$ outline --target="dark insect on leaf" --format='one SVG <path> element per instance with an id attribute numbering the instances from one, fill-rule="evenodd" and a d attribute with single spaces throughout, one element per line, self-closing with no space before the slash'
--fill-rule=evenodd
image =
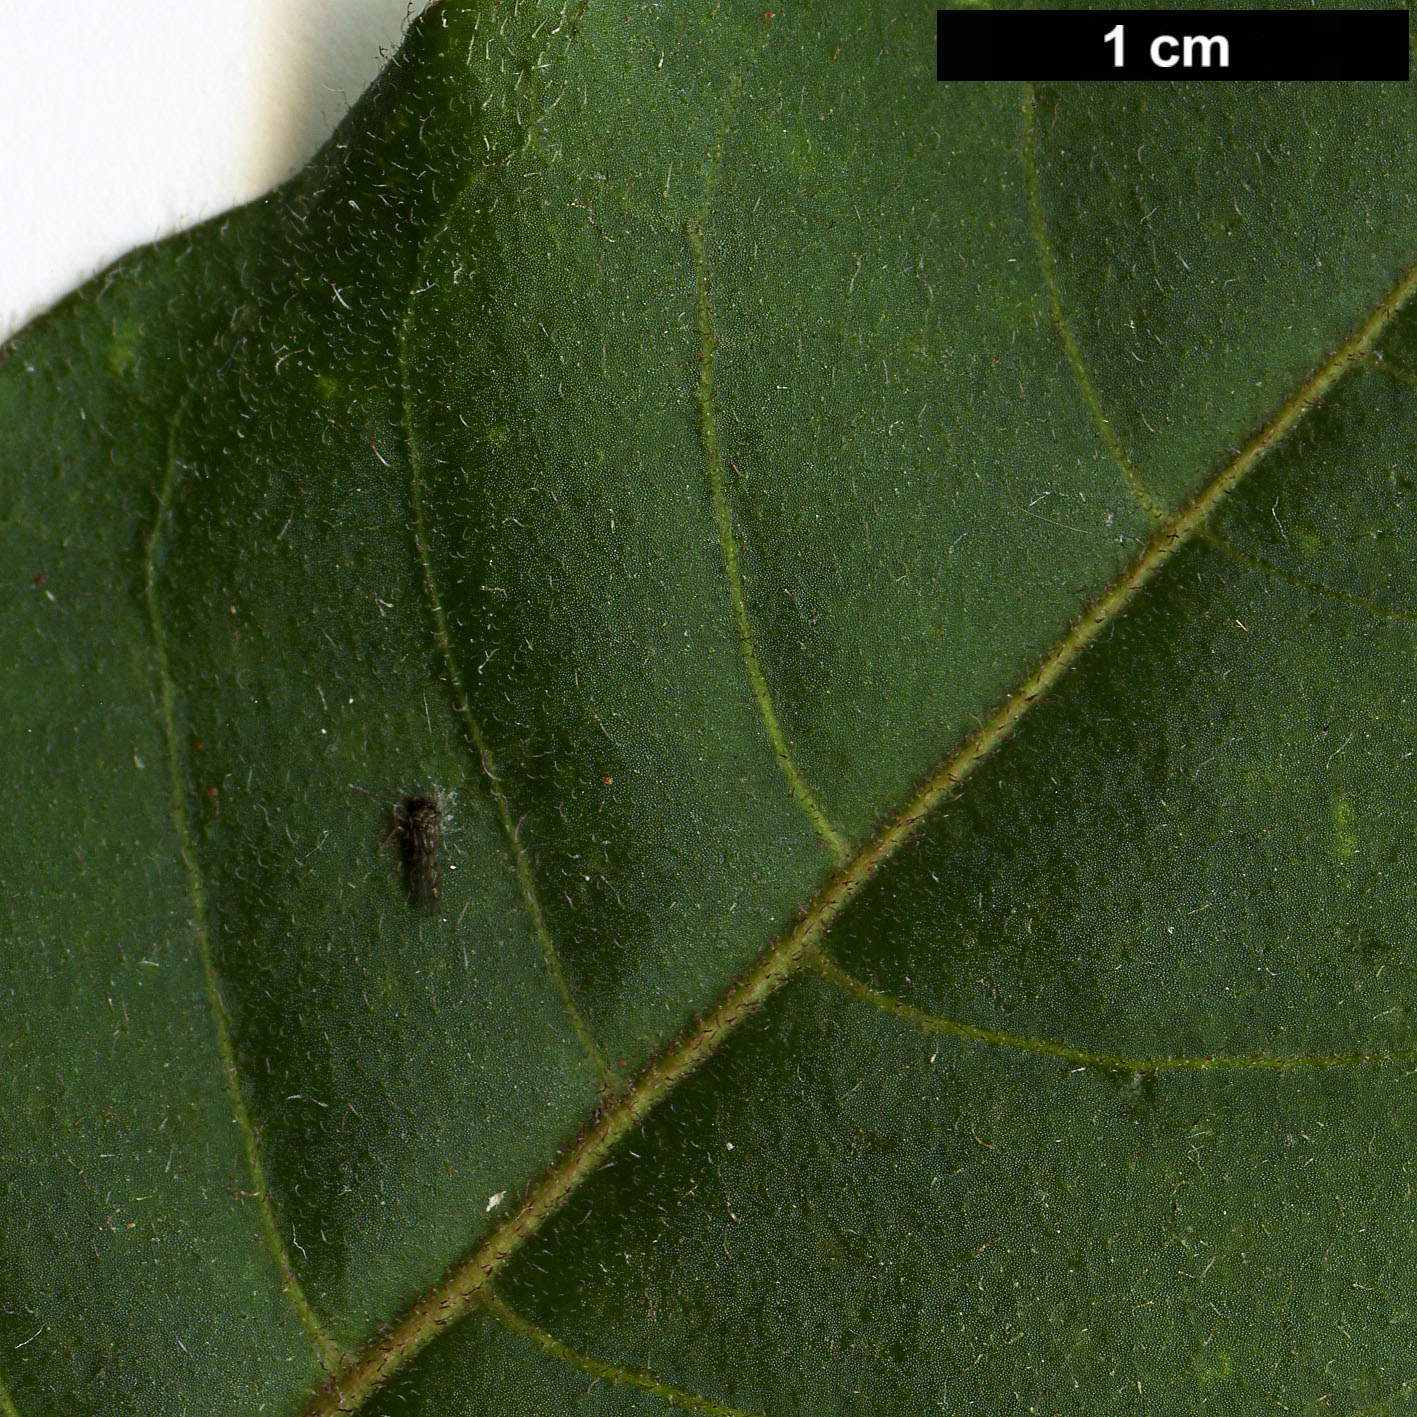
<path id="1" fill-rule="evenodd" d="M 411 797 L 394 808 L 394 832 L 401 840 L 404 863 L 409 883 L 410 899 L 419 907 L 427 907 L 437 899 L 442 838 L 442 809 L 434 797 L 424 794 Z"/>

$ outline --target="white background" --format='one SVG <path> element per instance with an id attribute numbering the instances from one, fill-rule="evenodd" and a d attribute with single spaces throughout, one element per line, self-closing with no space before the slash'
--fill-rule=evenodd
<path id="1" fill-rule="evenodd" d="M 420 0 L 301 0 L 0 0 L 0 339 L 6 336 L 124 251 L 258 196 L 302 166 L 372 79 L 400 41 L 407 15 L 424 7 Z"/>

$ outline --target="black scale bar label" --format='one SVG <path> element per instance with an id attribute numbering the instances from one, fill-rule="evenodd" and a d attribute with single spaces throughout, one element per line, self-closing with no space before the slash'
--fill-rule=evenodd
<path id="1" fill-rule="evenodd" d="M 937 11 L 938 79 L 948 80 L 1041 81 L 1170 80 L 1406 81 L 1409 77 L 1409 18 L 1407 10 L 959 10 Z"/>

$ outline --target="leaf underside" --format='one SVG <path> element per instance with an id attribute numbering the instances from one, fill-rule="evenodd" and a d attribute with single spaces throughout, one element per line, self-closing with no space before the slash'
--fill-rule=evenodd
<path id="1" fill-rule="evenodd" d="M 937 86 L 931 16 L 858 6 L 844 30 L 797 9 L 472 6 L 442 0 L 305 174 L 267 199 L 124 259 L 0 350 L 0 525 L 12 599 L 4 697 L 9 826 L 0 841 L 10 934 L 0 957 L 0 1415 L 297 1412 L 851 1414 L 1417 1411 L 1411 1175 L 1417 734 L 1409 694 L 1417 608 L 1417 315 L 1417 114 L 1406 86 Z M 437 801 L 437 893 L 409 867 L 409 802 Z"/>

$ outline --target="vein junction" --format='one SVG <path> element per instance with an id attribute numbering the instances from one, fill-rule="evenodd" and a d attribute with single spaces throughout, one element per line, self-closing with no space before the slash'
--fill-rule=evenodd
<path id="1" fill-rule="evenodd" d="M 1025 127 L 1021 140 L 1021 152 L 1034 241 L 1054 323 L 1090 414 L 1125 483 L 1136 502 L 1154 525 L 1166 520 L 1166 511 L 1144 482 L 1103 409 L 1100 396 L 1065 313 L 1043 207 L 1036 157 L 1036 95 L 1029 84 L 1025 106 Z"/>
<path id="2" fill-rule="evenodd" d="M 696 217 L 685 223 L 685 235 L 694 267 L 696 287 L 696 328 L 699 340 L 699 375 L 695 389 L 715 520 L 723 559 L 736 637 L 757 706 L 776 759 L 795 800 L 840 865 L 850 856 L 850 844 L 827 816 L 798 767 L 781 726 L 772 693 L 763 670 L 748 609 L 738 547 L 728 499 L 725 455 L 719 440 L 714 383 L 714 362 L 717 344 L 712 325 L 710 268 L 705 238 L 713 190 L 722 163 L 723 137 L 722 133 L 709 153 L 704 190 Z M 730 120 L 742 76 L 733 75 L 726 100 L 725 127 Z"/>
<path id="3" fill-rule="evenodd" d="M 664 1382 L 641 1370 L 631 1369 L 583 1354 L 534 1324 L 509 1306 L 494 1292 L 489 1292 L 480 1305 L 513 1333 L 533 1343 L 552 1358 L 594 1375 L 597 1380 L 637 1389 L 662 1400 L 671 1406 L 707 1417 L 754 1417 L 750 1413 L 689 1392 Z"/>
<path id="4" fill-rule="evenodd" d="M 385 1327 L 326 1388 L 308 1411 L 311 1417 L 347 1413 L 377 1391 L 454 1322 L 488 1303 L 495 1277 L 647 1116 L 722 1047 L 739 1025 L 807 967 L 820 967 L 820 949 L 830 929 L 875 875 L 907 845 L 929 817 L 954 796 L 1100 636 L 1116 621 L 1175 555 L 1199 537 L 1215 509 L 1372 346 L 1417 289 L 1417 267 L 1408 270 L 1360 328 L 1297 388 L 1258 434 L 1190 500 L 1161 522 L 1128 568 L 1098 596 L 1009 697 L 914 790 L 884 825 L 830 876 L 801 915 L 724 994 L 622 1092 L 611 1098 L 582 1134 L 526 1192 L 524 1203 L 396 1320 Z M 1292 1067 L 1306 1060 L 1230 1061 L 1230 1066 Z M 1372 1061 L 1359 1055 L 1345 1061 Z"/>

